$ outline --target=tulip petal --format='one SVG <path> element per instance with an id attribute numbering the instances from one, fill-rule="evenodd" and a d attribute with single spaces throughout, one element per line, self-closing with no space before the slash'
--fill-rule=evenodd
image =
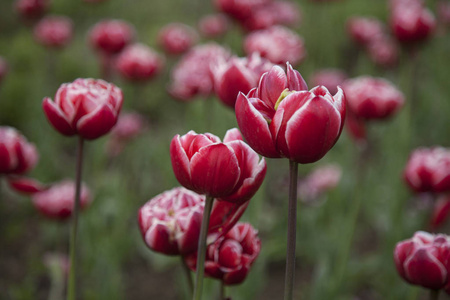
<path id="1" fill-rule="evenodd" d="M 447 279 L 447 271 L 442 263 L 434 256 L 428 250 L 433 250 L 429 248 L 419 248 L 407 259 L 404 265 L 405 270 L 405 274 L 411 283 L 420 285 L 427 288 L 434 289 L 440 289 L 444 287 L 446 283 Z"/>
<path id="2" fill-rule="evenodd" d="M 117 115 L 106 105 L 101 105 L 96 110 L 80 119 L 77 124 L 78 133 L 85 139 L 95 139 L 109 132 L 116 123 L 117 121 Z"/>
<path id="3" fill-rule="evenodd" d="M 210 244 L 214 242 L 219 238 L 227 233 L 238 222 L 240 218 L 243 214 L 251 201 L 247 201 L 242 203 L 234 203 L 225 201 L 221 201 L 220 198 L 215 200 L 213 206 L 211 213 L 209 226 L 208 233 L 207 244 Z"/>
<path id="4" fill-rule="evenodd" d="M 36 180 L 31 178 L 19 177 L 11 177 L 7 179 L 11 189 L 12 187 L 15 191 L 27 194 L 32 194 L 43 191 L 47 188 L 40 182 Z"/>
<path id="5" fill-rule="evenodd" d="M 218 96 L 222 102 L 233 109 L 234 109 L 237 96 L 238 96 L 239 92 L 246 94 L 256 85 L 256 79 L 252 75 L 242 64 L 236 63 L 231 66 L 221 77 L 218 84 L 215 88 Z"/>
<path id="6" fill-rule="evenodd" d="M 182 144 L 184 138 L 194 139 L 195 138 L 192 134 L 188 134 L 181 137 L 177 135 L 172 139 L 170 147 L 170 155 L 173 169 L 175 176 L 181 185 L 191 190 L 195 189 L 194 188 L 191 183 L 191 179 L 190 162 L 185 149 Z"/>
<path id="7" fill-rule="evenodd" d="M 226 133 L 223 141 L 224 143 L 233 141 L 238 140 L 243 141 L 243 138 L 240 132 L 237 128 L 235 128 L 228 130 Z"/>
<path id="8" fill-rule="evenodd" d="M 188 217 L 189 223 L 184 232 L 182 237 L 176 239 L 178 243 L 178 249 L 180 250 L 180 254 L 186 254 L 197 250 L 199 237 L 203 214 L 202 212 L 195 211 Z"/>
<path id="9" fill-rule="evenodd" d="M 16 157 L 15 161 L 13 157 L 11 157 L 12 152 L 7 148 L 5 144 L 1 143 L 0 144 L 0 174 L 9 173 L 17 164 L 17 159 Z"/>
<path id="10" fill-rule="evenodd" d="M 55 129 L 64 135 L 70 136 L 76 134 L 76 129 L 72 128 L 69 122 L 64 114 L 54 102 L 49 98 L 44 98 L 42 105 L 45 114 L 48 120 Z"/>
<path id="11" fill-rule="evenodd" d="M 301 75 L 298 71 L 293 69 L 291 64 L 287 62 L 287 77 L 288 87 L 290 91 L 303 91 L 303 90 L 307 91 L 308 87 L 305 81 Z"/>
<path id="12" fill-rule="evenodd" d="M 276 65 L 268 72 L 264 74 L 261 80 L 258 88 L 258 92 L 260 97 L 267 105 L 274 108 L 277 101 L 282 93 L 287 87 L 287 77 L 285 71 L 281 67 Z"/>
<path id="13" fill-rule="evenodd" d="M 155 224 L 149 228 L 145 235 L 145 241 L 149 248 L 155 251 L 168 255 L 179 255 L 176 245 L 170 242 L 171 238 L 167 227 L 162 224 Z"/>

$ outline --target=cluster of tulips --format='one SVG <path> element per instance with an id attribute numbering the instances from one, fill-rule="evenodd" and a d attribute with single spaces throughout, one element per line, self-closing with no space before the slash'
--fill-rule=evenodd
<path id="1" fill-rule="evenodd" d="M 288 160 L 290 177 L 284 300 L 293 299 L 296 250 L 297 207 L 298 196 L 308 203 L 324 191 L 338 185 L 342 170 L 337 166 L 319 169 L 303 180 L 298 181 L 298 165 L 315 163 L 324 157 L 338 141 L 345 124 L 351 136 L 367 148 L 371 146 L 366 126 L 373 121 L 392 118 L 408 100 L 396 86 L 386 79 L 367 75 L 350 78 L 344 71 L 335 69 L 318 70 L 310 79 L 311 90 L 296 68 L 307 56 L 303 38 L 287 26 L 297 27 L 302 17 L 299 7 L 288 1 L 257 0 L 253 1 L 219 0 L 215 3 L 219 13 L 204 16 L 198 23 L 198 31 L 182 23 L 171 23 L 161 29 L 157 41 L 167 57 L 142 43 L 135 43 L 137 35 L 132 25 L 122 20 L 102 20 L 88 32 L 90 45 L 98 52 L 102 79 L 78 79 L 60 86 L 53 100 L 47 97 L 42 102 L 43 111 L 50 125 L 63 136 L 78 136 L 78 146 L 75 181 L 67 180 L 51 184 L 44 184 L 25 175 L 37 164 L 39 156 L 35 146 L 15 129 L 7 126 L 0 126 L 0 173 L 14 190 L 29 195 L 35 208 L 46 217 L 62 220 L 72 217 L 67 295 L 68 300 L 77 299 L 77 230 L 80 209 L 87 208 L 93 199 L 90 189 L 82 182 L 83 143 L 110 134 L 107 152 L 111 157 L 119 155 L 129 140 L 139 135 L 146 126 L 146 121 L 142 114 L 132 112 L 120 115 L 124 98 L 121 89 L 111 82 L 116 71 L 128 81 L 139 83 L 147 82 L 162 72 L 166 59 L 179 59 L 171 71 L 167 91 L 173 98 L 184 101 L 215 96 L 229 109 L 234 110 L 239 129 L 229 129 L 222 140 L 212 133 L 197 133 L 192 131 L 174 136 L 168 148 L 174 174 L 180 185 L 153 197 L 138 210 L 138 222 L 143 241 L 152 251 L 171 256 L 179 256 L 186 270 L 193 300 L 201 300 L 204 276 L 216 279 L 226 286 L 243 283 L 259 254 L 263 243 L 256 228 L 240 219 L 263 182 L 267 171 L 266 158 Z M 393 36 L 409 50 L 431 37 L 436 26 L 434 17 L 420 0 L 392 0 L 390 22 L 392 37 L 381 22 L 372 18 L 354 17 L 348 21 L 348 31 L 352 39 L 366 50 L 374 62 L 384 67 L 397 65 L 399 50 Z M 394 261 L 400 275 L 409 283 L 430 289 L 432 299 L 437 299 L 440 289 L 450 292 L 450 237 L 442 234 L 435 235 L 420 231 L 410 239 L 397 244 L 394 253 Z M 433 230 L 443 223 L 450 212 L 450 149 L 437 146 L 432 148 L 419 148 L 412 153 L 404 171 L 405 181 L 415 193 L 429 193 L 438 198 L 432 222 Z M 43 0 L 19 0 L 14 4 L 21 17 L 33 26 L 35 40 L 47 48 L 63 48 L 70 42 L 75 26 L 71 20 L 62 16 L 44 16 L 51 2 Z M 225 34 L 234 21 L 246 32 L 242 46 L 246 56 L 239 57 L 223 46 L 212 42 L 199 44 L 200 36 L 212 39 Z M 6 62 L 0 58 L 0 82 L 8 70 Z M 442 6 L 442 19 L 448 19 L 448 6 Z M 196 272 L 194 283 L 189 270 Z M 224 292 L 220 299 L 228 299 Z"/>

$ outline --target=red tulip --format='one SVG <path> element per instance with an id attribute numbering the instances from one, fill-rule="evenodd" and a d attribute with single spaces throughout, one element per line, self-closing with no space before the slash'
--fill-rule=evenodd
<path id="1" fill-rule="evenodd" d="M 240 92 L 236 104 L 236 115 L 239 126 L 248 143 L 255 151 L 264 156 L 273 158 L 285 157 L 298 163 L 312 163 L 323 157 L 332 147 L 336 142 L 342 130 L 345 117 L 345 98 L 342 90 L 338 87 L 338 93 L 332 96 L 325 87 L 321 86 L 316 87 L 308 92 L 306 84 L 299 72 L 292 69 L 291 65 L 287 63 L 287 75 L 280 66 L 275 66 L 261 78 L 258 88 L 251 90 L 247 96 Z"/>
<path id="2" fill-rule="evenodd" d="M 256 9 L 271 2 L 270 0 L 215 0 L 215 3 L 218 9 L 232 18 L 239 21 L 244 21 L 249 18 Z"/>
<path id="3" fill-rule="evenodd" d="M 275 64 L 282 64 L 289 62 L 294 65 L 299 64 L 306 56 L 303 39 L 296 33 L 284 27 L 276 25 L 267 29 L 252 32 L 246 37 L 244 43 L 244 50 L 247 55 L 249 55 L 254 52 L 258 52 L 262 57 L 266 58 Z"/>
<path id="4" fill-rule="evenodd" d="M 367 136 L 366 125 L 365 120 L 357 117 L 349 110 L 348 109 L 347 113 L 345 125 L 347 130 L 350 135 L 351 138 L 357 143 L 361 145 L 363 145 L 367 143 Z"/>
<path id="5" fill-rule="evenodd" d="M 149 79 L 153 77 L 158 74 L 161 70 L 163 66 L 163 59 L 160 55 L 150 48 L 143 44 L 135 44 L 126 47 L 121 53 L 117 59 L 117 68 L 121 74 L 121 75 L 130 80 L 135 81 L 144 81 Z"/>
<path id="6" fill-rule="evenodd" d="M 62 134 L 69 136 L 77 134 L 86 139 L 95 139 L 109 132 L 116 123 L 122 106 L 123 98 L 122 91 L 114 85 L 101 80 L 89 79 L 78 79 L 73 82 L 61 85 L 56 94 L 54 103 L 49 97 L 44 98 L 42 105 L 47 118 L 53 127 Z"/>
<path id="7" fill-rule="evenodd" d="M 46 0 L 16 0 L 14 6 L 15 4 L 15 8 L 20 15 L 25 19 L 35 19 L 41 17 L 48 9 L 50 1 Z"/>
<path id="8" fill-rule="evenodd" d="M 4 126 L 0 126 L 0 174 L 12 175 L 13 174 L 23 174 L 34 168 L 38 161 L 39 156 L 34 144 L 28 142 L 26 138 L 15 129 L 11 127 Z"/>
<path id="9" fill-rule="evenodd" d="M 0 84 L 8 72 L 8 65 L 5 59 L 3 59 L 0 55 Z"/>
<path id="10" fill-rule="evenodd" d="M 92 46 L 99 51 L 106 55 L 116 54 L 123 50 L 134 38 L 135 34 L 134 28 L 128 23 L 124 21 L 118 20 L 103 20 L 95 25 L 90 31 L 89 35 L 89 39 Z"/>
<path id="11" fill-rule="evenodd" d="M 270 70 L 270 68 L 274 65 L 267 60 L 262 58 L 256 53 L 247 58 L 243 58 L 233 57 L 227 61 L 223 60 L 212 67 L 212 71 L 214 78 L 214 85 L 216 93 L 220 100 L 226 105 L 234 109 L 237 96 L 240 92 L 247 94 L 252 88 L 256 87 L 262 74 Z"/>
<path id="12" fill-rule="evenodd" d="M 75 183 L 69 180 L 65 180 L 51 185 L 48 189 L 32 194 L 32 202 L 36 209 L 45 216 L 49 218 L 63 220 L 68 219 L 72 214 L 75 199 L 74 195 L 75 189 Z M 80 201 L 80 208 L 85 209 L 92 201 L 89 189 L 83 184 L 81 188 Z"/>
<path id="13" fill-rule="evenodd" d="M 392 31 L 395 36 L 400 42 L 408 44 L 420 42 L 429 38 L 434 32 L 436 25 L 435 19 L 432 13 L 427 9 L 419 5 L 413 5 L 407 4 L 405 5 L 399 5 L 393 9 L 390 22 Z"/>
<path id="14" fill-rule="evenodd" d="M 404 171 L 404 177 L 410 188 L 417 192 L 446 192 L 450 191 L 450 149 L 441 147 L 436 147 L 432 148 L 420 148 L 413 151 L 409 158 Z"/>
<path id="15" fill-rule="evenodd" d="M 257 231 L 248 223 L 238 223 L 223 237 L 218 239 L 215 243 L 209 246 L 206 251 L 205 272 L 205 276 L 221 280 L 226 285 L 240 284 L 244 281 L 252 265 L 260 253 L 261 246 L 261 242 L 257 235 Z M 197 253 L 192 253 L 185 256 L 185 260 L 190 269 L 195 271 L 196 267 L 197 257 Z"/>
<path id="16" fill-rule="evenodd" d="M 382 119 L 390 117 L 398 111 L 404 104 L 404 96 L 393 84 L 386 80 L 381 78 L 375 78 L 368 76 L 363 76 L 348 80 L 343 85 L 349 109 L 356 117 L 366 119 Z"/>
<path id="17" fill-rule="evenodd" d="M 183 255 L 197 250 L 200 231 L 205 202 L 205 197 L 182 187 L 178 187 L 156 196 L 140 208 L 138 216 L 139 224 L 142 236 L 145 242 L 150 249 L 168 255 Z M 211 243 L 221 236 L 228 232 L 238 220 L 248 206 L 248 202 L 240 204 L 232 204 L 222 201 L 215 201 L 212 209 L 208 232 L 208 242 Z"/>
<path id="18" fill-rule="evenodd" d="M 198 193 L 203 194 L 226 201 L 237 203 L 241 203 L 250 199 L 256 192 L 262 183 L 266 172 L 266 164 L 264 159 L 260 160 L 258 156 L 247 144 L 242 141 L 242 137 L 237 129 L 233 129 L 228 131 L 222 143 L 218 137 L 209 133 L 203 134 L 197 134 L 193 131 L 188 132 L 185 136 L 176 135 L 171 142 L 170 151 L 173 170 L 178 181 L 185 187 Z"/>
<path id="19" fill-rule="evenodd" d="M 61 48 L 67 45 L 70 41 L 72 37 L 73 31 L 73 25 L 72 21 L 68 18 L 64 16 L 51 16 L 43 18 L 35 27 L 34 30 L 34 37 L 36 41 L 44 46 L 51 48 Z"/>
<path id="20" fill-rule="evenodd" d="M 202 35 L 208 38 L 213 38 L 221 36 L 225 34 L 228 30 L 230 26 L 229 22 L 226 16 L 222 14 L 215 14 L 213 15 L 208 15 L 201 18 L 198 24 L 198 28 Z"/>
<path id="21" fill-rule="evenodd" d="M 259 6 L 253 11 L 251 15 L 242 22 L 243 27 L 249 31 L 264 29 L 268 28 L 275 25 L 295 26 L 299 25 L 301 19 L 301 15 L 299 7 L 295 3 L 286 1 L 275 1 L 265 5 Z"/>
<path id="22" fill-rule="evenodd" d="M 448 195 L 443 195 L 438 198 L 435 203 L 434 208 L 430 222 L 430 226 L 432 230 L 435 230 L 441 226 L 447 221 L 449 216 L 450 216 L 450 194 L 446 194 Z"/>
<path id="23" fill-rule="evenodd" d="M 174 68 L 171 75 L 172 81 L 168 89 L 170 94 L 174 97 L 180 100 L 187 101 L 198 95 L 204 97 L 209 96 L 213 90 L 213 81 L 211 69 L 211 66 L 224 59 L 227 59 L 230 55 L 226 49 L 214 43 L 197 46 L 190 50 L 180 61 Z"/>
<path id="24" fill-rule="evenodd" d="M 314 72 L 310 77 L 310 86 L 315 86 L 322 85 L 326 87 L 331 94 L 334 94 L 338 92 L 338 86 L 342 85 L 343 82 L 347 79 L 347 75 L 344 71 L 337 69 L 324 69 Z"/>
<path id="25" fill-rule="evenodd" d="M 434 235 L 424 232 L 418 231 L 411 239 L 400 242 L 396 245 L 394 252 L 394 259 L 398 272 L 402 278 L 411 284 L 418 285 L 431 289 L 442 289 L 448 285 L 450 278 L 449 273 L 450 269 L 450 240 L 448 236 L 442 234 Z"/>
<path id="26" fill-rule="evenodd" d="M 181 23 L 171 23 L 162 28 L 159 33 L 158 37 L 158 41 L 163 50 L 169 54 L 180 54 L 185 52 L 191 48 L 198 40 L 198 36 L 195 30 L 191 27 Z"/>
<path id="27" fill-rule="evenodd" d="M 368 46 L 368 44 L 376 40 L 385 35 L 384 30 L 384 26 L 382 22 L 374 18 L 360 17 L 351 17 L 347 22 L 347 30 L 351 38 L 357 43 L 362 46 Z"/>

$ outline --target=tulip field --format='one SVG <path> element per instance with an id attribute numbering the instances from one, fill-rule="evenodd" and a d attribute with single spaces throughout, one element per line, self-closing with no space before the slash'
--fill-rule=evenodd
<path id="1" fill-rule="evenodd" d="M 450 60 L 450 0 L 165 0 L 13 0 L 0 2 L 0 300 L 138 300 L 142 299 L 193 300 L 423 300 L 450 299 Z"/>

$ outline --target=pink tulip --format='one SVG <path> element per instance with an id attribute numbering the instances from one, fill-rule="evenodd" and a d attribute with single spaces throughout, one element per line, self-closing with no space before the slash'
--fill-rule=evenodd
<path id="1" fill-rule="evenodd" d="M 163 58 L 157 53 L 154 50 L 143 44 L 134 44 L 126 47 L 121 53 L 117 59 L 117 68 L 122 76 L 133 81 L 143 81 L 148 80 L 157 75 L 163 67 Z"/>
<path id="2" fill-rule="evenodd" d="M 344 71 L 337 69 L 321 69 L 323 70 L 318 70 L 311 75 L 309 81 L 311 86 L 316 86 L 321 85 L 325 86 L 331 94 L 335 94 L 339 91 L 337 87 L 341 85 L 347 79 L 347 75 Z"/>
<path id="3" fill-rule="evenodd" d="M 72 215 L 75 199 L 74 195 L 75 191 L 75 183 L 70 180 L 66 180 L 51 185 L 48 189 L 32 194 L 32 202 L 36 209 L 45 216 L 49 218 L 63 220 L 67 219 Z M 92 198 L 89 189 L 83 184 L 81 188 L 80 201 L 80 208 L 84 209 L 92 203 Z"/>
<path id="4" fill-rule="evenodd" d="M 221 36 L 225 34 L 228 30 L 230 26 L 229 22 L 226 16 L 222 14 L 215 14 L 213 15 L 208 15 L 201 18 L 198 24 L 199 30 L 202 35 L 208 38 L 213 38 Z"/>
<path id="5" fill-rule="evenodd" d="M 191 100 L 196 96 L 208 97 L 212 93 L 213 89 L 213 79 L 211 70 L 211 66 L 229 57 L 230 55 L 226 49 L 214 43 L 208 43 L 210 44 L 200 45 L 195 47 L 185 54 L 174 68 L 171 75 L 171 83 L 168 89 L 169 92 L 174 98 L 185 101 Z"/>
<path id="6" fill-rule="evenodd" d="M 262 6 L 266 5 L 272 1 L 269 0 L 215 0 L 216 7 L 222 12 L 234 19 L 242 22 L 249 18 L 256 9 Z"/>
<path id="7" fill-rule="evenodd" d="M 346 96 L 349 109 L 356 117 L 366 119 L 382 119 L 387 118 L 395 114 L 404 104 L 404 96 L 393 84 L 386 80 L 381 78 L 376 78 L 368 76 L 362 76 L 356 78 L 347 80 L 343 85 Z"/>
<path id="8" fill-rule="evenodd" d="M 150 249 L 168 255 L 181 255 L 190 253 L 197 250 L 201 224 L 205 203 L 205 197 L 182 187 L 178 187 L 165 192 L 148 201 L 145 205 L 140 208 L 138 216 L 139 224 L 142 236 L 145 242 Z M 228 232 L 238 220 L 248 206 L 248 202 L 240 204 L 233 204 L 222 201 L 215 201 L 212 209 L 208 232 L 208 242 L 211 243 L 221 236 Z"/>
<path id="9" fill-rule="evenodd" d="M 257 231 L 248 223 L 238 223 L 223 237 L 218 239 L 215 243 L 209 246 L 206 251 L 205 272 L 205 276 L 221 280 L 226 285 L 230 285 L 239 284 L 243 282 L 250 271 L 252 265 L 260 253 L 261 247 L 261 242 L 257 235 Z M 190 268 L 195 271 L 197 259 L 197 253 L 194 252 L 185 256 L 185 261 Z"/>
<path id="10" fill-rule="evenodd" d="M 220 100 L 226 105 L 234 109 L 237 96 L 240 92 L 247 94 L 252 88 L 256 87 L 262 74 L 270 70 L 270 68 L 274 65 L 267 60 L 262 58 L 256 53 L 247 58 L 243 58 L 233 57 L 228 60 L 223 60 L 212 67 L 212 71 L 214 79 L 214 85 L 216 93 Z"/>
<path id="11" fill-rule="evenodd" d="M 351 38 L 358 44 L 362 46 L 368 46 L 368 44 L 381 37 L 385 35 L 384 30 L 384 26 L 382 22 L 374 18 L 360 17 L 351 17 L 347 22 L 347 30 Z"/>
<path id="12" fill-rule="evenodd" d="M 404 178 L 410 188 L 416 192 L 446 192 L 450 191 L 450 149 L 441 147 L 435 147 L 433 148 L 418 148 L 411 153 L 404 171 Z"/>
<path id="13" fill-rule="evenodd" d="M 251 33 L 244 39 L 244 50 L 247 55 L 249 55 L 254 52 L 258 52 L 262 57 L 266 58 L 275 64 L 282 64 L 289 62 L 293 65 L 299 64 L 306 56 L 303 39 L 296 33 L 284 27 L 277 25 L 263 30 L 259 30 Z"/>
<path id="14" fill-rule="evenodd" d="M 0 126 L 0 174 L 12 175 L 13 174 L 23 174 L 34 168 L 38 161 L 39 157 L 38 153 L 34 144 L 28 142 L 26 138 L 15 129 L 11 127 L 4 126 Z"/>
<path id="15" fill-rule="evenodd" d="M 101 80 L 89 79 L 78 79 L 73 82 L 61 85 L 56 94 L 54 103 L 49 97 L 44 98 L 42 106 L 48 120 L 54 128 L 62 134 L 69 136 L 77 134 L 86 139 L 95 139 L 109 132 L 116 123 L 122 106 L 123 98 L 122 91 L 114 85 Z"/>
<path id="16" fill-rule="evenodd" d="M 64 16 L 49 16 L 44 18 L 35 26 L 34 31 L 34 37 L 36 41 L 44 46 L 51 48 L 61 48 L 67 45 L 70 41 L 72 37 L 73 33 L 73 25 L 72 21 L 68 18 Z"/>
<path id="17" fill-rule="evenodd" d="M 256 192 L 262 183 L 266 172 L 266 164 L 264 159 L 260 160 L 258 156 L 247 144 L 242 141 L 241 135 L 237 129 L 232 129 L 226 132 L 223 144 L 218 137 L 209 133 L 203 134 L 196 134 L 193 130 L 182 136 L 176 135 L 171 142 L 170 151 L 173 170 L 178 181 L 185 187 L 198 193 L 234 203 L 242 203 L 250 199 Z"/>
<path id="18" fill-rule="evenodd" d="M 244 137 L 252 148 L 261 155 L 274 158 L 285 157 L 298 163 L 311 163 L 320 159 L 333 147 L 341 133 L 345 117 L 345 98 L 342 90 L 338 87 L 338 93 L 332 96 L 324 86 L 318 86 L 307 92 L 307 85 L 298 71 L 294 71 L 291 65 L 287 63 L 287 74 L 280 66 L 275 66 L 267 73 L 262 76 L 258 88 L 250 91 L 246 96 L 240 92 L 236 104 L 236 113 L 237 121 Z"/>
<path id="19" fill-rule="evenodd" d="M 35 19 L 41 17 L 48 9 L 50 1 L 48 0 L 16 0 L 14 4 L 15 8 L 22 18 L 27 19 L 25 20 Z"/>
<path id="20" fill-rule="evenodd" d="M 159 33 L 158 38 L 159 44 L 167 54 L 180 54 L 185 52 L 191 48 L 198 40 L 198 36 L 195 30 L 191 27 L 187 25 L 180 23 L 171 23 L 162 28 Z"/>
<path id="21" fill-rule="evenodd" d="M 245 19 L 242 23 L 243 27 L 249 31 L 264 29 L 268 28 L 275 25 L 297 26 L 300 24 L 301 16 L 299 7 L 295 3 L 286 1 L 275 1 L 264 5 L 260 6 L 255 9 L 249 17 Z"/>
<path id="22" fill-rule="evenodd" d="M 419 285 L 431 289 L 441 289 L 446 287 L 449 283 L 450 278 L 449 273 L 450 269 L 450 240 L 448 236 L 442 234 L 434 235 L 424 232 L 419 231 L 414 234 L 413 238 L 397 243 L 394 252 L 394 259 L 399 275 L 409 283 L 415 285 Z"/>
<path id="23" fill-rule="evenodd" d="M 371 42 L 367 45 L 367 49 L 370 59 L 376 64 L 382 67 L 392 67 L 398 64 L 399 56 L 399 50 L 397 44 L 390 38 L 386 37 L 382 37 Z"/>
<path id="24" fill-rule="evenodd" d="M 421 42 L 429 38 L 434 32 L 436 25 L 435 17 L 433 15 L 429 10 L 419 5 L 413 5 L 408 4 L 404 5 L 397 5 L 392 11 L 390 23 L 392 32 L 399 41 L 406 44 Z"/>
<path id="25" fill-rule="evenodd" d="M 134 28 L 128 23 L 124 21 L 118 20 L 103 20 L 95 25 L 90 31 L 89 35 L 89 39 L 92 46 L 97 50 L 104 54 L 110 55 L 119 53 L 121 51 L 134 39 L 135 33 Z"/>
<path id="26" fill-rule="evenodd" d="M 0 56 L 0 84 L 1 82 L 7 74 L 8 72 L 8 65 L 5 59 Z"/>

